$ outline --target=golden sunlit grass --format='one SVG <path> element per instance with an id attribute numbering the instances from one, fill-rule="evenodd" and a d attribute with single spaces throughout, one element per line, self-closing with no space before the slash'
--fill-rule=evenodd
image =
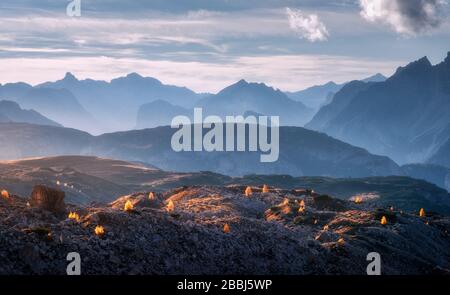
<path id="1" fill-rule="evenodd" d="M 127 200 L 124 206 L 124 211 L 126 212 L 130 212 L 134 210 L 134 207 L 131 201 L 129 200 Z"/>
<path id="2" fill-rule="evenodd" d="M 252 195 L 253 193 L 252 189 L 249 185 L 245 190 L 244 194 L 245 194 L 246 197 L 248 197 Z"/>
<path id="3" fill-rule="evenodd" d="M 300 204 L 298 211 L 299 213 L 303 213 L 304 212 L 306 208 L 305 201 L 303 200 L 302 199 L 300 203 L 299 206 Z"/>
<path id="4" fill-rule="evenodd" d="M 156 198 L 154 192 L 150 192 L 149 195 L 149 197 L 148 197 L 150 201 L 156 200 L 154 199 Z"/>
<path id="5" fill-rule="evenodd" d="M 171 200 L 170 199 L 166 207 L 167 212 L 173 212 L 175 210 L 175 206 L 173 201 Z"/>
<path id="6" fill-rule="evenodd" d="M 94 231 L 96 235 L 101 237 L 102 236 L 105 234 L 105 230 L 103 226 L 101 226 L 97 225 Z"/>
<path id="7" fill-rule="evenodd" d="M 386 225 L 388 222 L 386 216 L 382 216 L 381 221 L 380 219 L 380 223 L 383 225 Z"/>
<path id="8" fill-rule="evenodd" d="M 424 208 L 421 208 L 419 212 L 419 216 L 423 218 L 424 217 L 426 217 L 426 214 Z"/>
<path id="9" fill-rule="evenodd" d="M 81 221 L 80 220 L 80 218 L 79 214 L 78 214 L 75 212 L 70 212 L 68 216 L 69 219 L 74 220 L 77 222 Z"/>
<path id="10" fill-rule="evenodd" d="M 269 187 L 265 184 L 264 183 L 262 190 L 263 193 L 269 193 Z"/>
<path id="11" fill-rule="evenodd" d="M 359 204 L 363 202 L 363 200 L 361 196 L 358 196 L 354 199 L 354 203 Z"/>
<path id="12" fill-rule="evenodd" d="M 288 205 L 289 203 L 288 201 L 285 205 L 285 206 L 282 207 L 281 211 L 282 213 L 288 215 L 286 214 L 291 214 L 292 212 L 292 207 Z"/>
<path id="13" fill-rule="evenodd" d="M 2 190 L 1 193 L 1 197 L 7 200 L 10 198 L 10 195 L 8 191 L 6 190 Z"/>
<path id="14" fill-rule="evenodd" d="M 231 231 L 230 226 L 227 224 L 225 224 L 223 228 L 223 232 L 226 233 L 230 233 Z"/>

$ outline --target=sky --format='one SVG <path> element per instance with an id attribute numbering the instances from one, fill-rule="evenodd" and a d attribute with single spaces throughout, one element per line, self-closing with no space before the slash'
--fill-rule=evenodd
<path id="1" fill-rule="evenodd" d="M 257 82 L 262 82 L 285 91 L 295 91 L 330 81 L 341 82 L 365 78 L 378 72 L 388 76 L 394 73 L 396 68 L 427 55 L 432 63 L 439 63 L 450 50 L 450 4 L 442 0 L 193 0 L 80 0 L 81 16 L 67 16 L 67 6 L 73 1 L 65 0 L 0 0 L 0 84 L 21 81 L 33 84 L 61 79 L 66 72 L 71 72 L 80 79 L 108 80 L 134 72 L 159 79 L 164 83 L 187 87 L 197 92 L 216 92 L 241 79 Z"/>

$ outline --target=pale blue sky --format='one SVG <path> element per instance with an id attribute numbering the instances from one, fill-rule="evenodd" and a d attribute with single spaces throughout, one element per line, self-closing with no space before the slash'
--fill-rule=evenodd
<path id="1" fill-rule="evenodd" d="M 252 81 L 264 82 L 280 89 L 293 91 L 332 80 L 338 82 L 362 78 L 377 72 L 389 75 L 399 66 L 426 55 L 434 64 L 442 60 L 450 49 L 450 23 L 448 19 L 449 5 L 440 0 L 303 0 L 196 0 L 192 1 L 180 0 L 121 1 L 117 0 L 81 0 L 82 17 L 71 18 L 66 15 L 67 0 L 1 0 L 0 5 L 0 82 L 25 81 L 33 84 L 61 78 L 67 70 L 82 78 L 109 79 L 131 72 L 152 76 L 164 82 L 188 87 L 199 92 L 214 92 L 242 78 Z"/>

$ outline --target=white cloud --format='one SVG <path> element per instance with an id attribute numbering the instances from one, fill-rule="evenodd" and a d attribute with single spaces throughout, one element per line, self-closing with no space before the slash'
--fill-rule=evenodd
<path id="1" fill-rule="evenodd" d="M 443 6 L 447 4 L 445 1 L 441 0 L 360 0 L 361 12 L 362 17 L 371 22 L 385 24 L 389 26 L 398 33 L 412 36 L 426 31 L 439 26 L 443 18 L 442 11 Z"/>
<path id="2" fill-rule="evenodd" d="M 301 38 L 304 38 L 312 42 L 321 41 L 326 41 L 329 35 L 328 31 L 325 25 L 320 21 L 319 17 L 315 14 L 305 15 L 301 10 L 295 9 L 286 8 L 286 11 L 291 29 L 298 33 Z"/>

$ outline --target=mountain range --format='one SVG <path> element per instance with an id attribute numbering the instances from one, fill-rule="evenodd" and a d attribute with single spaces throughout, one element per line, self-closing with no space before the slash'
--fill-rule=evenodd
<path id="1" fill-rule="evenodd" d="M 215 95 L 204 98 L 196 106 L 203 108 L 204 112 L 209 115 L 217 115 L 222 117 L 229 116 L 243 115 L 245 112 L 250 111 L 269 116 L 280 116 L 280 125 L 287 126 L 302 126 L 309 121 L 313 114 L 313 110 L 306 107 L 303 103 L 294 101 L 281 91 L 268 86 L 263 83 L 250 83 L 244 80 L 241 80 L 236 83 L 225 88 Z"/>
<path id="2" fill-rule="evenodd" d="M 303 103 L 292 100 L 286 94 L 263 83 L 250 83 L 244 80 L 241 80 L 225 88 L 218 93 L 208 95 L 196 103 L 195 107 L 202 108 L 204 116 L 212 115 L 221 117 L 224 121 L 226 116 L 242 116 L 250 113 L 269 116 L 280 116 L 280 125 L 287 126 L 302 126 L 312 118 L 314 111 L 303 104 Z M 159 100 L 144 105 L 139 108 L 136 126 L 136 128 L 150 128 L 160 126 L 170 125 L 173 118 L 178 115 L 188 116 L 191 119 L 193 115 L 193 109 L 183 108 L 179 106 L 173 105 L 165 101 Z"/>
<path id="3" fill-rule="evenodd" d="M 94 136 L 78 130 L 51 126 L 43 126 L 15 123 L 2 123 L 0 127 L 0 157 L 5 160 L 42 156 L 67 155 L 93 155 L 125 160 L 144 162 L 165 170 L 183 172 L 208 171 L 237 176 L 248 174 L 289 174 L 294 176 L 315 175 L 342 177 L 374 176 L 381 175 L 392 175 L 401 173 L 399 167 L 389 158 L 370 154 L 366 150 L 352 146 L 323 134 L 298 127 L 280 127 L 280 151 L 279 160 L 274 163 L 260 163 L 260 152 L 174 152 L 171 146 L 171 138 L 176 129 L 167 127 L 111 133 L 98 136 Z"/>
<path id="4" fill-rule="evenodd" d="M 0 99 L 9 100 L 0 104 L 0 121 L 43 125 L 73 127 L 69 128 L 49 129 L 23 124 L 2 124 L 2 138 L 17 137 L 18 143 L 8 141 L 3 143 L 2 159 L 14 159 L 26 156 L 63 154 L 67 153 L 101 155 L 146 162 L 168 170 L 190 171 L 209 170 L 232 175 L 241 175 L 249 173 L 283 173 L 295 175 L 366 176 L 388 173 L 400 175 L 415 175 L 448 189 L 448 171 L 450 164 L 450 53 L 443 62 L 433 66 L 426 57 L 399 68 L 389 79 L 379 74 L 360 81 L 353 81 L 339 85 L 332 82 L 297 92 L 298 98 L 262 83 L 253 83 L 242 80 L 225 88 L 216 94 L 198 94 L 183 87 L 166 85 L 153 78 L 141 76 L 135 73 L 110 81 L 80 80 L 68 72 L 62 80 L 44 83 L 33 87 L 25 83 L 11 83 L 0 86 Z M 169 125 L 175 115 L 192 116 L 193 107 L 202 107 L 205 115 L 279 115 L 283 126 L 301 126 L 311 118 L 305 126 L 309 129 L 325 133 L 326 135 L 300 128 L 282 128 L 281 147 L 283 153 L 277 163 L 269 168 L 256 161 L 257 155 L 250 153 L 239 153 L 233 156 L 227 153 L 193 154 L 174 153 L 167 147 L 172 129 L 164 128 L 123 132 L 112 132 L 117 130 L 138 128 L 142 129 Z M 325 93 L 328 99 L 314 116 L 315 110 L 301 101 L 308 96 L 311 101 L 323 101 Z M 50 140 L 52 131 L 56 133 L 54 144 L 49 145 L 43 139 Z M 36 140 L 28 142 L 22 141 L 25 135 Z M 363 169 L 360 165 L 368 161 L 369 165 Z M 79 130 L 87 130 L 98 137 Z M 151 150 L 154 155 L 143 155 Z M 166 142 L 156 142 L 158 137 Z M 114 133 L 103 134 L 105 130 Z M 147 136 L 151 139 L 141 139 Z"/>
<path id="5" fill-rule="evenodd" d="M 65 89 L 70 91 L 75 95 L 82 105 L 98 119 L 103 125 L 102 127 L 103 131 L 113 131 L 131 129 L 135 127 L 138 110 L 141 105 L 159 100 L 165 101 L 171 104 L 187 108 L 193 107 L 198 100 L 204 96 L 204 94 L 198 94 L 186 88 L 163 84 L 159 80 L 149 77 L 143 77 L 136 73 L 132 73 L 124 77 L 119 77 L 108 82 L 89 79 L 83 80 L 78 80 L 72 73 L 67 73 L 63 79 L 53 82 L 46 82 L 35 87 L 40 88 Z"/>
<path id="6" fill-rule="evenodd" d="M 79 129 L 95 134 L 140 128 L 150 128 L 160 126 L 169 125 L 175 115 L 191 115 L 193 107 L 200 107 L 204 109 L 205 114 L 216 115 L 223 117 L 227 115 L 242 115 L 248 112 L 257 113 L 261 115 L 277 115 L 281 117 L 281 124 L 287 126 L 302 126 L 309 121 L 317 110 L 318 105 L 325 104 L 325 92 L 330 101 L 333 93 L 339 90 L 344 84 L 339 85 L 332 82 L 287 95 L 283 92 L 261 83 L 252 83 L 242 80 L 225 88 L 216 94 L 198 94 L 184 87 L 166 85 L 153 77 L 144 77 L 136 73 L 114 79 L 109 82 L 90 79 L 80 80 L 68 71 L 63 79 L 52 82 L 47 82 L 34 86 L 24 83 L 12 83 L 0 86 L 0 99 L 13 100 L 25 108 L 32 108 L 51 119 L 67 127 Z M 378 74 L 365 80 L 369 81 L 384 79 L 382 75 Z M 303 102 L 307 104 L 318 104 L 311 107 L 307 106 Z"/>
<path id="7" fill-rule="evenodd" d="M 348 83 L 337 84 L 332 81 L 325 84 L 313 86 L 296 92 L 285 92 L 291 99 L 304 103 L 307 107 L 314 109 L 316 111 L 326 104 L 330 103 L 336 93 L 344 87 Z M 377 73 L 377 74 L 361 80 L 363 82 L 381 82 L 387 79 L 383 74 Z"/>
<path id="8" fill-rule="evenodd" d="M 213 115 L 221 117 L 224 120 L 226 116 L 237 116 L 251 113 L 261 115 L 280 117 L 280 125 L 287 126 L 302 126 L 311 119 L 314 113 L 312 109 L 306 107 L 303 103 L 292 100 L 285 93 L 261 83 L 250 83 L 244 80 L 241 80 L 225 88 L 216 94 L 211 94 L 206 96 L 196 103 L 195 107 L 202 108 L 204 116 Z M 139 110 L 136 124 L 137 128 L 150 128 L 160 126 L 170 125 L 171 121 L 175 116 L 180 115 L 187 116 L 192 118 L 193 114 L 193 109 L 184 108 L 162 100 L 158 100 L 141 106 Z"/>
<path id="9" fill-rule="evenodd" d="M 398 68 L 395 74 L 383 82 L 369 83 L 354 81 L 344 86 L 334 97 L 331 103 L 323 107 L 305 127 L 326 133 L 334 137 L 358 146 L 363 147 L 373 153 L 388 156 L 398 163 L 410 163 L 425 162 L 430 159 L 433 163 L 442 164 L 433 159 L 437 159 L 443 155 L 433 156 L 450 139 L 450 52 L 443 62 L 433 66 L 426 57 L 422 58 L 403 67 Z M 449 148 L 444 148 L 439 153 L 446 153 Z"/>

